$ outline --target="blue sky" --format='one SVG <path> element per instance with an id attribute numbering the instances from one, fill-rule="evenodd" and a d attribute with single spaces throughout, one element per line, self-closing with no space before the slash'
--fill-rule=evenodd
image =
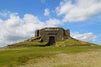
<path id="1" fill-rule="evenodd" d="M 97 44 L 101 44 L 101 30 L 100 32 L 101 26 L 101 0 L 66 0 L 0 0 L 0 35 L 0 46 L 4 46 L 8 44 L 17 42 L 25 40 L 30 37 L 34 36 L 34 32 L 37 28 L 38 29 L 46 27 L 62 27 L 66 29 L 70 29 L 71 33 L 71 36 L 77 39 L 90 42 L 93 42 Z"/>

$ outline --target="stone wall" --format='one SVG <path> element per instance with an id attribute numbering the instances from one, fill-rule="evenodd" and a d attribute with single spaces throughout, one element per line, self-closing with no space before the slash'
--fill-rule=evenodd
<path id="1" fill-rule="evenodd" d="M 55 41 L 64 40 L 69 38 L 70 36 L 70 31 L 68 30 L 64 30 L 63 28 L 53 27 L 51 28 L 45 28 L 38 30 L 36 30 L 35 35 L 36 39 L 37 37 L 41 37 L 41 40 L 44 41 L 49 41 L 50 36 L 51 37 L 54 37 L 55 39 Z"/>

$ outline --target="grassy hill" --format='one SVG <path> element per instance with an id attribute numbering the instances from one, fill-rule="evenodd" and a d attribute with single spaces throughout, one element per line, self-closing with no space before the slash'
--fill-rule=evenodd
<path id="1" fill-rule="evenodd" d="M 86 46 L 97 45 L 92 43 L 91 43 L 78 40 L 77 40 L 73 38 L 70 38 L 65 40 L 59 41 L 58 41 L 51 46 Z M 22 42 L 11 44 L 12 45 L 8 45 L 8 47 L 35 47 L 33 46 L 38 47 L 41 46 L 39 47 L 47 46 L 47 43 L 49 42 L 40 42 L 40 40 L 29 41 L 27 40 Z"/>
<path id="2" fill-rule="evenodd" d="M 61 47 L 57 47 L 51 46 L 49 47 L 24 47 L 8 48 L 9 47 L 4 48 L 0 48 L 0 67 L 43 67 L 41 66 L 46 67 L 101 67 L 101 46 L 75 46 Z"/>

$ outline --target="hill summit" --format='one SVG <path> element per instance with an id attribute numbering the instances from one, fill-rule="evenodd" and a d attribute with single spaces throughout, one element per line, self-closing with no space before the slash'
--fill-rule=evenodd
<path id="1" fill-rule="evenodd" d="M 94 44 L 86 42 L 80 41 L 71 37 L 70 34 L 70 30 L 68 29 L 66 30 L 62 28 L 56 27 L 48 27 L 46 28 L 45 28 L 38 30 L 35 31 L 35 36 L 26 40 L 22 42 L 16 43 L 11 45 L 7 45 L 10 47 L 14 46 L 18 47 L 16 46 L 52 46 L 50 45 L 59 46 L 81 46 L 94 45 Z"/>

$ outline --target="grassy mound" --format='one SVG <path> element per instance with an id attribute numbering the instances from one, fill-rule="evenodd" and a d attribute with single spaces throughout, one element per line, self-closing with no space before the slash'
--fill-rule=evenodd
<path id="1" fill-rule="evenodd" d="M 56 42 L 56 44 L 55 42 L 53 46 L 85 46 L 96 45 L 92 43 L 91 43 L 78 40 L 77 40 L 73 38 L 70 38 L 65 40 L 59 41 Z M 21 42 L 9 45 L 6 47 L 38 47 L 41 46 L 39 47 L 47 46 L 48 42 L 40 42 L 39 40 L 31 41 L 26 41 L 28 40 Z"/>

